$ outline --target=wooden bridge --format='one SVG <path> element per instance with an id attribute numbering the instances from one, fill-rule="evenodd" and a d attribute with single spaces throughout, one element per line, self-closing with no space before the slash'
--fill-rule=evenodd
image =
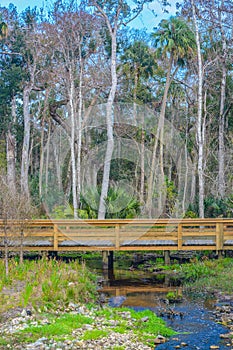
<path id="1" fill-rule="evenodd" d="M 6 241 L 10 250 L 18 250 L 23 247 L 23 251 L 52 251 L 56 252 L 65 251 L 144 251 L 162 250 L 164 251 L 205 250 L 214 250 L 218 251 L 229 250 L 233 250 L 233 219 L 218 218 L 220 219 L 129 219 L 120 220 L 118 219 L 106 220 L 32 220 L 34 221 L 8 222 L 0 221 L 0 250 L 3 250 Z"/>

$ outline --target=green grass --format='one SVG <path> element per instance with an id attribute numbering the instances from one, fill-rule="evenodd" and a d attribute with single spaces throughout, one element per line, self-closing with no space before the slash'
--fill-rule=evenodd
<path id="1" fill-rule="evenodd" d="M 7 346 L 8 342 L 7 340 L 2 337 L 0 337 L 0 346 Z"/>
<path id="2" fill-rule="evenodd" d="M 132 330 L 138 340 L 145 344 L 153 346 L 153 339 L 159 334 L 168 337 L 176 333 L 174 331 L 166 327 L 165 322 L 159 318 L 150 310 L 139 312 L 126 308 L 117 308 L 112 309 L 108 308 L 99 310 L 95 309 L 92 309 L 92 316 L 88 317 L 80 314 L 66 313 L 59 317 L 54 314 L 41 314 L 41 319 L 48 318 L 48 324 L 38 324 L 38 326 L 32 326 L 29 324 L 27 328 L 10 335 L 5 335 L 7 338 L 0 338 L 0 345 L 5 346 L 10 343 L 13 347 L 19 344 L 30 343 L 34 342 L 38 339 L 44 337 L 48 339 L 53 339 L 57 341 L 62 341 L 66 339 L 74 340 L 73 331 L 80 328 L 84 325 L 89 324 L 94 324 L 96 317 L 101 317 L 104 322 L 101 321 L 101 329 L 95 328 L 91 330 L 85 330 L 85 328 L 81 331 L 79 337 L 75 334 L 75 339 L 84 341 L 97 339 L 107 337 L 110 332 L 115 332 L 124 334 Z M 118 325 L 113 328 L 111 320 L 117 320 Z M 143 317 L 147 317 L 148 319 L 145 323 L 142 319 Z M 118 349 L 124 349 L 124 347 L 120 348 Z M 125 317 L 129 315 L 131 317 Z"/>
<path id="3" fill-rule="evenodd" d="M 83 263 L 79 265 L 78 261 L 69 262 L 69 264 L 59 261 L 45 259 L 34 261 L 24 261 L 22 265 L 12 258 L 9 262 L 9 276 L 6 277 L 4 269 L 4 261 L 0 259 L 0 312 L 6 311 L 14 305 L 16 307 L 39 307 L 45 305 L 50 308 L 57 304 L 58 299 L 61 306 L 65 306 L 71 301 L 77 303 L 85 303 L 95 301 L 97 297 L 96 286 L 96 276 L 89 271 Z"/>
<path id="4" fill-rule="evenodd" d="M 112 329 L 114 331 L 123 334 L 133 330 L 135 334 L 138 338 L 140 340 L 146 344 L 151 341 L 151 345 L 153 345 L 153 339 L 159 334 L 164 336 L 169 337 L 176 334 L 173 330 L 167 327 L 165 322 L 161 318 L 157 317 L 155 313 L 149 310 L 140 311 L 140 312 L 127 308 L 116 308 L 112 309 L 103 309 L 98 311 L 96 315 L 104 317 L 108 320 L 118 320 L 119 324 Z M 129 324 L 128 319 L 122 316 L 124 312 L 130 313 L 131 317 L 134 321 L 132 322 L 134 323 L 133 327 Z M 148 321 L 144 322 L 141 320 L 145 317 L 148 317 Z"/>
<path id="5" fill-rule="evenodd" d="M 105 337 L 110 333 L 108 331 L 104 330 L 92 329 L 94 330 L 89 330 L 85 331 L 84 335 L 82 336 L 82 340 L 86 341 L 87 340 L 94 340 Z"/>
<path id="6" fill-rule="evenodd" d="M 72 314 L 68 313 L 58 318 L 50 317 L 50 324 L 41 325 L 37 326 L 30 326 L 23 330 L 18 333 L 18 340 L 32 342 L 42 337 L 57 339 L 63 339 L 63 335 L 71 335 L 73 330 L 79 328 L 84 324 L 90 324 L 94 321 L 90 318 L 79 314 Z"/>
<path id="7" fill-rule="evenodd" d="M 233 278 L 233 258 L 224 258 L 226 259 L 209 260 L 182 265 L 180 268 L 180 276 L 186 284 L 187 289 L 195 290 L 200 292 L 209 291 L 213 291 L 218 290 L 227 293 L 233 293 L 233 286 L 232 282 Z"/>

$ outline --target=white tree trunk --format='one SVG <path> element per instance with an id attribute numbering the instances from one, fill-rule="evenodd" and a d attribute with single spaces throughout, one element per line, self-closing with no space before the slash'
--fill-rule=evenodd
<path id="1" fill-rule="evenodd" d="M 163 174 L 163 140 L 165 116 L 167 99 L 169 89 L 171 81 L 171 72 L 173 59 L 172 55 L 171 55 L 168 69 L 166 77 L 166 82 L 163 97 L 160 115 L 159 118 L 158 126 L 157 131 L 155 137 L 153 150 L 152 157 L 150 173 L 148 181 L 148 190 L 146 208 L 149 218 L 153 217 L 152 216 L 152 204 L 154 188 L 154 182 L 156 162 L 156 157 L 158 146 L 158 141 L 160 141 L 160 160 L 161 174 Z M 163 179 L 159 179 L 159 182 L 163 181 Z M 160 208 L 158 212 L 160 212 L 161 208 Z M 160 204 L 161 207 L 161 202 Z M 161 201 L 161 197 L 160 200 Z"/>
<path id="2" fill-rule="evenodd" d="M 83 66 L 82 57 L 81 46 L 80 44 L 79 55 L 79 64 L 80 68 L 79 81 L 79 96 L 78 115 L 77 126 L 78 130 L 77 155 L 77 204 L 79 207 L 81 192 L 81 158 L 82 138 L 82 115 L 83 99 L 82 94 L 83 74 Z"/>
<path id="3" fill-rule="evenodd" d="M 6 144 L 7 146 L 7 179 L 8 185 L 15 194 L 16 191 L 16 172 L 15 168 L 16 162 L 16 142 L 15 138 L 14 131 L 12 131 L 10 126 L 7 132 Z M 16 121 L 16 106 L 15 97 L 13 97 L 12 102 L 12 121 L 13 121 L 12 125 L 14 125 Z"/>
<path id="4" fill-rule="evenodd" d="M 29 100 L 31 89 L 30 87 L 26 87 L 23 92 L 23 105 L 24 125 L 24 129 L 23 146 L 22 150 L 21 171 L 21 190 L 22 192 L 26 197 L 28 200 L 30 196 L 29 189 L 29 182 L 28 178 L 29 162 L 29 156 L 30 134 L 31 125 L 30 116 L 30 111 Z"/>
<path id="5" fill-rule="evenodd" d="M 204 219 L 204 173 L 203 169 L 204 159 L 204 147 L 202 119 L 203 97 L 203 69 L 201 52 L 199 32 L 195 9 L 194 0 L 191 0 L 194 25 L 197 49 L 198 67 L 198 92 L 197 96 L 198 100 L 197 129 L 197 133 L 198 155 L 198 169 L 199 191 L 199 217 Z"/>
<path id="6" fill-rule="evenodd" d="M 226 83 L 227 71 L 226 64 L 227 46 L 224 31 L 221 24 L 221 31 L 223 48 L 222 67 L 221 89 L 220 100 L 219 126 L 219 133 L 218 137 L 219 141 L 218 160 L 219 167 L 218 172 L 218 188 L 219 196 L 224 199 L 225 191 L 225 145 L 224 141 L 225 123 L 225 118 L 224 111 L 225 107 L 226 91 Z M 221 14 L 220 16 L 220 24 L 221 22 Z"/>
<path id="7" fill-rule="evenodd" d="M 107 144 L 104 165 L 104 167 L 102 183 L 100 200 L 99 205 L 98 215 L 98 219 L 105 219 L 106 209 L 105 200 L 108 194 L 110 171 L 112 155 L 114 147 L 113 128 L 113 106 L 116 90 L 117 84 L 116 61 L 116 54 L 117 44 L 116 40 L 117 28 L 117 23 L 115 28 L 110 31 L 112 42 L 111 46 L 112 50 L 111 57 L 111 74 L 112 84 L 107 103 L 106 112 L 107 134 Z"/>
<path id="8" fill-rule="evenodd" d="M 70 93 L 69 100 L 70 108 L 71 126 L 70 145 L 71 153 L 71 157 L 72 177 L 72 189 L 73 201 L 74 219 L 78 218 L 77 212 L 78 208 L 77 193 L 77 187 L 76 189 L 77 183 L 76 168 L 75 147 L 76 124 L 76 119 L 75 121 L 76 114 L 76 110 L 74 102 L 75 100 L 75 90 L 74 81 L 71 73 L 70 75 Z"/>

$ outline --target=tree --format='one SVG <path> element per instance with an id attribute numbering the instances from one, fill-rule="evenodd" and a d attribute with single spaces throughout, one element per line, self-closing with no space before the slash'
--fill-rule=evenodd
<path id="1" fill-rule="evenodd" d="M 98 216 L 99 220 L 105 218 L 106 209 L 105 200 L 107 197 L 109 185 L 109 181 L 111 161 L 114 147 L 113 128 L 113 107 L 117 86 L 118 77 L 117 76 L 117 36 L 119 28 L 124 24 L 125 25 L 137 17 L 142 10 L 144 4 L 148 0 L 137 1 L 135 10 L 131 11 L 129 6 L 124 0 L 113 0 L 106 3 L 105 1 L 98 1 L 91 0 L 90 3 L 96 10 L 96 14 L 102 17 L 105 22 L 111 42 L 111 86 L 108 97 L 106 108 L 107 139 L 107 143 L 104 166 L 102 184 Z"/>
<path id="2" fill-rule="evenodd" d="M 136 40 L 127 47 L 121 57 L 123 64 L 122 69 L 123 73 L 126 77 L 128 83 L 132 89 L 132 97 L 134 105 L 134 120 L 136 120 L 136 114 L 137 104 L 148 102 L 146 99 L 147 95 L 145 93 L 146 88 L 143 86 L 148 79 L 153 76 L 155 67 L 156 66 L 155 59 L 155 55 L 149 47 L 144 41 L 140 40 Z M 145 132 L 142 125 L 140 130 L 141 134 L 141 138 L 140 167 L 140 201 L 142 205 L 144 203 L 145 183 L 145 162 L 144 158 L 145 146 Z M 130 79 L 134 80 L 130 84 Z"/>
<path id="3" fill-rule="evenodd" d="M 32 207 L 29 201 L 25 200 L 25 196 L 20 191 L 16 191 L 10 187 L 10 186 L 7 182 L 7 177 L 3 171 L 0 175 L 0 216 L 3 221 L 4 241 L 4 250 L 5 254 L 4 258 L 5 262 L 5 272 L 8 276 L 8 265 L 9 251 L 11 247 L 19 247 L 20 257 L 20 264 L 23 260 L 23 243 L 24 231 L 27 226 L 28 220 L 32 218 L 32 216 L 35 212 Z"/>
<path id="4" fill-rule="evenodd" d="M 152 213 L 152 203 L 153 191 L 154 175 L 158 142 L 160 142 L 160 164 L 162 181 L 164 181 L 163 176 L 164 172 L 163 167 L 163 149 L 164 139 L 163 139 L 166 108 L 168 93 L 171 82 L 174 78 L 179 66 L 185 64 L 187 60 L 191 59 L 195 51 L 196 46 L 193 32 L 185 21 L 181 18 L 176 17 L 172 17 L 168 20 L 162 20 L 157 30 L 152 35 L 154 41 L 154 45 L 157 50 L 157 56 L 165 60 L 167 66 L 167 70 L 165 84 L 162 102 L 154 144 L 152 157 L 151 168 L 148 184 L 147 210 L 150 218 Z"/>

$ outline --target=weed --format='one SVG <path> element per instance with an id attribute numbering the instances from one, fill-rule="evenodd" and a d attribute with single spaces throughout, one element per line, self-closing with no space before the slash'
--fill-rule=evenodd
<path id="1" fill-rule="evenodd" d="M 28 303 L 33 291 L 33 285 L 31 283 L 27 283 L 25 289 L 23 293 L 22 291 L 22 301 L 23 299 L 22 303 L 25 308 L 28 304 Z"/>
<path id="2" fill-rule="evenodd" d="M 181 268 L 181 276 L 187 284 L 187 288 L 193 290 L 197 290 L 200 292 L 207 290 L 209 291 L 214 290 L 218 290 L 229 293 L 233 293 L 233 286 L 232 282 L 233 278 L 233 259 L 229 258 L 224 259 L 214 260 L 207 260 L 203 262 L 195 262 L 197 263 L 183 265 Z"/>
<path id="3" fill-rule="evenodd" d="M 97 296 L 96 287 L 96 277 L 86 268 L 85 264 L 80 264 L 76 261 L 68 263 L 51 260 L 42 259 L 37 261 L 25 261 L 20 265 L 13 258 L 9 262 L 9 275 L 7 279 L 4 273 L 0 274 L 0 295 L 1 299 L 9 296 L 8 303 L 1 303 L 0 307 L 0 311 L 6 311 L 13 303 L 15 307 L 23 305 L 25 307 L 29 304 L 39 308 L 42 303 L 51 308 L 59 301 L 60 305 L 65 305 L 71 301 L 76 303 L 80 302 L 95 301 Z M 0 271 L 4 271 L 4 262 L 0 259 Z M 4 286 L 8 288 L 3 289 Z"/>
<path id="4" fill-rule="evenodd" d="M 108 335 L 108 331 L 103 330 L 93 329 L 94 330 L 89 330 L 85 331 L 84 336 L 83 334 L 82 339 L 86 341 L 87 340 L 93 340 L 105 337 Z"/>
<path id="5" fill-rule="evenodd" d="M 59 318 L 50 318 L 50 324 L 41 325 L 37 326 L 31 326 L 23 330 L 19 333 L 21 336 L 21 340 L 33 341 L 41 337 L 52 338 L 60 338 L 67 334 L 71 334 L 74 329 L 79 328 L 84 324 L 92 324 L 92 319 L 88 317 L 82 315 L 76 314 L 65 314 Z"/>

